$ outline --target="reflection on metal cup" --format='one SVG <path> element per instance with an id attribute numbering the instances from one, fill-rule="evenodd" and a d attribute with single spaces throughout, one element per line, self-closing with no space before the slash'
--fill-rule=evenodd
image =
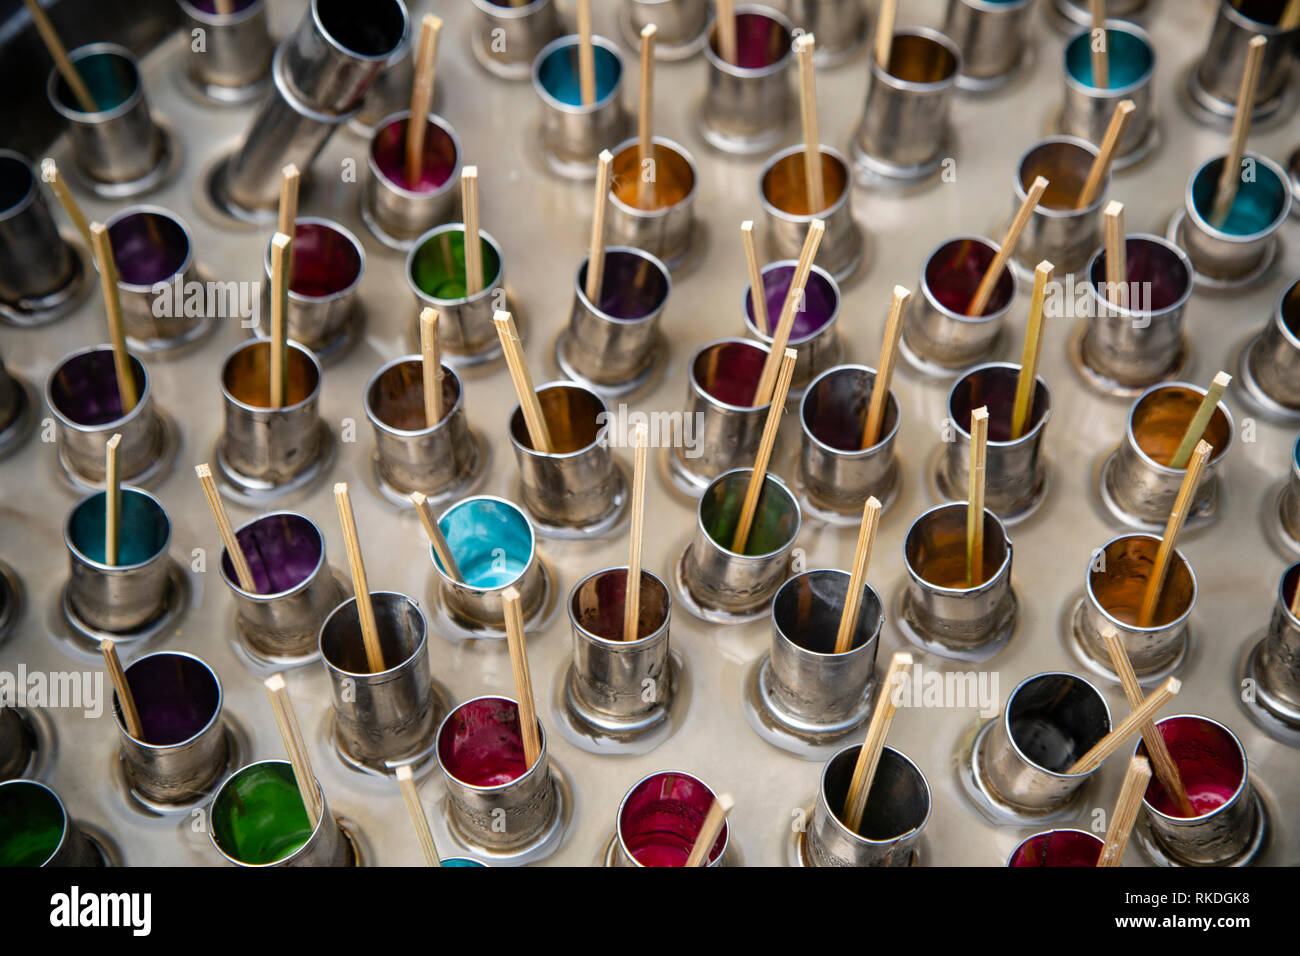
<path id="1" fill-rule="evenodd" d="M 797 29 L 816 36 L 815 64 L 821 69 L 833 68 L 850 61 L 867 38 L 868 17 L 864 0 L 785 0 L 791 20 Z"/>
<path id="2" fill-rule="evenodd" d="M 1243 383 L 1252 395 L 1267 405 L 1275 405 L 1284 414 L 1300 414 L 1300 279 L 1282 292 L 1270 320 L 1260 335 L 1255 338 L 1244 357 Z"/>
<path id="3" fill-rule="evenodd" d="M 519 80 L 527 78 L 538 52 L 561 33 L 560 19 L 553 0 L 526 0 L 522 3 L 513 4 L 499 0 L 471 0 L 480 17 L 472 28 L 471 48 L 478 62 L 492 73 L 507 79 Z"/>
<path id="4" fill-rule="evenodd" d="M 707 40 L 707 31 L 712 17 L 707 0 L 622 0 L 625 35 L 630 43 L 635 43 L 645 25 L 654 24 L 657 28 L 655 57 L 659 60 L 681 60 L 698 53 Z"/>
<path id="5" fill-rule="evenodd" d="M 85 276 L 82 261 L 70 243 L 61 236 L 38 184 L 38 177 L 26 157 L 12 150 L 0 149 L 0 211 L 0 319 L 21 326 L 39 325 L 57 318 L 75 303 Z"/>
<path id="6" fill-rule="evenodd" d="M 788 394 L 788 401 L 797 401 L 811 380 L 841 361 L 843 349 L 837 326 L 841 303 L 841 293 L 837 282 L 826 270 L 814 265 L 809 273 L 803 295 L 798 302 L 787 345 L 798 352 Z M 761 274 L 769 324 L 769 329 L 760 329 L 755 321 L 751 289 L 746 288 L 742 301 L 745 330 L 769 349 L 797 268 L 796 260 L 782 260 L 764 265 Z"/>
<path id="7" fill-rule="evenodd" d="M 392 248 L 406 251 L 427 231 L 448 221 L 454 213 L 461 167 L 462 152 L 458 137 L 447 121 L 433 114 L 427 116 L 420 171 L 416 183 L 407 178 L 405 163 L 405 146 L 410 118 L 409 109 L 386 116 L 378 122 L 371 140 L 367 159 L 369 170 L 361 201 L 362 217 L 376 238 Z"/>
<path id="8" fill-rule="evenodd" d="M 1027 272 L 1032 272 L 1040 261 L 1047 260 L 1054 264 L 1058 275 L 1079 272 L 1102 241 L 1101 211 L 1106 203 L 1111 179 L 1109 172 L 1102 182 L 1092 203 L 1082 209 L 1077 208 L 1078 199 L 1099 150 L 1093 144 L 1077 137 L 1055 136 L 1044 140 L 1029 149 L 1021 158 L 1014 185 L 1012 207 L 1018 210 L 1027 198 L 1027 192 L 1039 175 L 1049 180 L 1050 185 L 1032 214 L 1013 255 L 1014 261 Z"/>
<path id="9" fill-rule="evenodd" d="M 295 220 L 286 317 L 287 337 L 312 351 L 320 362 L 337 357 L 356 336 L 358 293 L 366 262 L 363 247 L 355 235 L 336 222 L 317 217 L 300 217 Z M 263 256 L 264 276 L 260 313 L 269 319 L 256 325 L 256 334 L 261 338 L 270 338 L 269 317 L 271 313 L 271 267 L 272 245 L 268 240 Z"/>
<path id="10" fill-rule="evenodd" d="M 794 146 L 778 152 L 765 165 L 759 177 L 759 190 L 767 228 L 767 248 L 774 259 L 799 259 L 812 219 L 820 219 L 826 227 L 814 261 L 838 282 L 846 281 L 856 270 L 864 255 L 864 240 L 852 217 L 850 169 L 848 160 L 837 151 L 825 146 L 818 147 L 827 204 L 824 209 L 812 210 L 808 201 L 804 170 L 806 154 L 803 146 Z"/>
<path id="11" fill-rule="evenodd" d="M 202 50 L 191 47 L 184 66 L 187 76 L 207 99 L 220 104 L 245 103 L 261 95 L 267 84 L 274 47 L 269 33 L 265 0 L 241 0 L 229 5 L 231 12 L 222 13 L 211 0 L 178 0 L 189 24 L 188 34 L 200 29 L 205 37 Z"/>

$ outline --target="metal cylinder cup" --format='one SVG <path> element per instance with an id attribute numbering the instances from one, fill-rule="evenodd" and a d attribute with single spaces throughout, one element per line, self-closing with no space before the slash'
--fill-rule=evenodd
<path id="1" fill-rule="evenodd" d="M 60 234 L 44 196 L 38 186 L 38 177 L 26 157 L 12 150 L 0 149 L 0 318 L 19 325 L 34 325 L 54 319 L 73 303 L 84 275 L 82 262 L 70 244 Z"/>
<path id="2" fill-rule="evenodd" d="M 99 850 L 68 813 L 61 799 L 45 784 L 31 780 L 18 779 L 0 782 L 0 867 L 104 867 L 105 862 Z"/>
<path id="3" fill-rule="evenodd" d="M 823 770 L 816 800 L 803 839 L 804 864 L 814 866 L 901 867 L 914 865 L 918 842 L 931 813 L 932 799 L 928 781 L 915 763 L 900 751 L 888 746 L 883 748 L 867 797 L 861 822 L 855 831 L 844 823 L 844 807 L 861 745 L 854 744 L 840 751 L 828 760 Z"/>
<path id="4" fill-rule="evenodd" d="M 425 307 L 436 309 L 440 315 L 439 338 L 444 361 L 459 368 L 492 361 L 500 355 L 500 343 L 492 319 L 495 311 L 510 308 L 505 287 L 503 253 L 497 241 L 483 229 L 479 232 L 483 274 L 480 291 L 469 295 L 466 284 L 465 255 L 465 226 L 459 222 L 434 228 L 417 239 L 408 253 L 405 272 L 408 285 L 414 294 L 416 306 L 412 317 L 413 341 L 419 341 L 419 315 Z"/>
<path id="5" fill-rule="evenodd" d="M 1209 221 L 1225 157 L 1208 160 L 1194 171 L 1188 182 L 1180 232 L 1181 242 L 1198 275 L 1217 283 L 1244 284 L 1258 278 L 1276 256 L 1279 230 L 1290 214 L 1292 202 L 1289 177 L 1273 160 L 1248 151 L 1243 158 L 1243 173 L 1236 196 L 1225 220 L 1217 225 Z"/>
<path id="6" fill-rule="evenodd" d="M 1008 859 L 1007 868 L 1042 867 L 1097 867 L 1104 844 L 1102 839 L 1091 833 L 1075 829 L 1055 829 L 1028 837 L 1017 846 Z"/>
<path id="7" fill-rule="evenodd" d="M 1254 652 L 1257 679 L 1256 697 L 1264 708 L 1290 725 L 1300 728 L 1300 618 L 1291 612 L 1291 602 L 1300 583 L 1300 564 L 1290 566 L 1282 576 L 1272 614 L 1265 637 L 1257 646 Z"/>
<path id="8" fill-rule="evenodd" d="M 560 19 L 554 0 L 527 0 L 521 3 L 512 3 L 508 0 L 471 0 L 479 16 L 472 29 L 471 48 L 478 62 L 492 73 L 514 81 L 527 78 L 538 52 L 561 33 Z"/>
<path id="9" fill-rule="evenodd" d="M 641 167 L 639 140 L 626 140 L 613 148 L 612 187 L 608 197 L 606 245 L 611 246 L 628 246 L 640 249 L 662 261 L 670 269 L 676 269 L 686 262 L 695 235 L 694 202 L 698 179 L 694 159 L 680 144 L 664 137 L 654 137 L 652 154 L 648 159 L 651 167 Z M 640 182 L 649 177 L 654 183 L 649 206 L 642 207 L 639 196 Z"/>
<path id="10" fill-rule="evenodd" d="M 622 13 L 625 35 L 630 43 L 638 42 L 640 32 L 647 24 L 654 24 L 658 29 L 655 54 L 657 60 L 678 60 L 687 58 L 699 52 L 707 40 L 707 32 L 712 17 L 707 0 L 622 0 Z"/>
<path id="11" fill-rule="evenodd" d="M 1243 384 L 1261 404 L 1274 406 L 1286 416 L 1300 415 L 1300 279 L 1281 292 L 1268 324 L 1252 342 L 1243 358 Z"/>
<path id="12" fill-rule="evenodd" d="M 414 182 L 407 176 L 405 149 L 411 113 L 407 110 L 384 117 L 376 125 L 368 153 L 369 174 L 362 195 L 362 217 L 375 236 L 391 248 L 407 251 L 425 232 L 452 219 L 457 201 L 457 188 L 460 178 L 462 151 L 456 132 L 447 121 L 432 113 L 428 115 L 419 171 Z"/>
<path id="13" fill-rule="evenodd" d="M 599 35 L 592 38 L 595 66 L 595 99 L 590 103 L 584 103 L 581 90 L 578 54 L 579 39 L 575 34 L 552 40 L 538 53 L 532 68 L 533 86 L 540 103 L 540 129 L 542 158 L 552 172 L 569 179 L 593 179 L 596 173 L 599 152 L 624 138 L 629 121 L 621 100 L 624 69 L 622 55 L 614 43 Z"/>
<path id="14" fill-rule="evenodd" d="M 814 265 L 809 273 L 803 295 L 798 303 L 787 345 L 798 352 L 789 388 L 787 401 L 797 401 L 810 382 L 827 369 L 839 363 L 843 355 L 843 346 L 837 327 L 841 304 L 841 292 L 838 284 L 828 271 Z M 797 268 L 796 260 L 782 260 L 770 263 L 762 268 L 761 274 L 769 327 L 760 330 L 754 315 L 753 292 L 747 286 L 741 302 L 746 331 L 769 349 Z"/>
<path id="15" fill-rule="evenodd" d="M 197 30 L 203 31 L 204 45 L 201 50 L 191 46 L 184 65 L 185 74 L 208 100 L 223 104 L 245 103 L 261 95 L 267 84 L 274 47 L 269 32 L 266 0 L 239 0 L 227 5 L 231 12 L 221 12 L 214 0 L 178 0 L 187 20 L 190 34 Z"/>
<path id="16" fill-rule="evenodd" d="M 1197 109 L 1223 123 L 1230 123 L 1235 116 L 1250 40 L 1260 34 L 1267 40 L 1253 105 L 1253 115 L 1259 123 L 1273 118 L 1286 103 L 1287 87 L 1294 77 L 1294 54 L 1300 35 L 1300 28 L 1282 29 L 1280 25 L 1287 0 L 1255 0 L 1247 3 L 1240 0 L 1219 0 L 1218 11 L 1204 54 L 1187 79 L 1188 91 Z"/>
<path id="17" fill-rule="evenodd" d="M 1006 84 L 1026 62 L 1030 55 L 1027 34 L 1034 5 L 1031 0 L 949 0 L 942 30 L 961 51 L 961 70 L 956 81 L 959 88 L 978 93 L 994 90 Z"/>
<path id="18" fill-rule="evenodd" d="M 177 350 L 198 340 L 210 329 L 213 316 L 209 315 L 206 304 L 198 309 L 186 306 L 198 274 L 191 231 L 183 219 L 162 206 L 128 206 L 109 218 L 106 223 L 117 274 L 117 288 L 128 346 L 148 356 Z"/>
<path id="19" fill-rule="evenodd" d="M 813 218 L 820 219 L 826 227 L 814 261 L 838 282 L 846 281 L 857 269 L 864 255 L 864 240 L 852 217 L 850 165 L 844 156 L 830 147 L 818 146 L 818 152 L 827 206 L 813 210 L 808 198 L 804 171 L 807 153 L 801 145 L 778 151 L 765 165 L 759 177 L 759 191 L 767 229 L 767 249 L 774 259 L 798 259 Z"/>
<path id="20" fill-rule="evenodd" d="M 1029 149 L 1020 159 L 1014 184 L 1012 206 L 1017 211 L 1023 203 L 1035 179 L 1040 176 L 1048 179 L 1050 185 L 1034 210 L 1012 257 L 1025 272 L 1032 273 L 1040 261 L 1047 260 L 1054 264 L 1058 275 L 1078 272 L 1084 268 L 1093 252 L 1102 244 L 1102 210 L 1106 203 L 1111 179 L 1108 172 L 1091 203 L 1082 209 L 1078 208 L 1078 200 L 1099 150 L 1093 144 L 1077 137 L 1055 136 L 1044 140 Z"/>
<path id="21" fill-rule="evenodd" d="M 1065 94 L 1060 126 L 1061 132 L 1098 145 L 1102 142 L 1117 106 L 1125 100 L 1132 102 L 1135 108 L 1117 151 L 1113 168 L 1121 169 L 1140 159 L 1151 148 L 1155 125 L 1153 86 L 1157 60 L 1153 42 L 1145 31 L 1131 24 L 1112 20 L 1106 23 L 1104 40 L 1109 66 L 1108 87 L 1099 87 L 1093 74 L 1092 51 L 1095 41 L 1091 30 L 1082 30 L 1067 43 L 1064 55 Z"/>
<path id="22" fill-rule="evenodd" d="M 921 294 L 913 299 L 903 326 L 901 346 L 903 355 L 915 366 L 942 376 L 951 375 L 987 357 L 997 346 L 1017 297 L 1019 283 L 1014 271 L 1005 265 L 982 313 L 974 317 L 966 314 L 984 276 L 999 251 L 998 245 L 983 237 L 961 236 L 945 241 L 929 253 L 922 267 L 919 286 Z"/>
<path id="23" fill-rule="evenodd" d="M 286 336 L 312 351 L 320 362 L 337 357 L 355 337 L 359 302 L 358 292 L 366 264 L 364 249 L 356 236 L 337 222 L 318 217 L 300 217 L 295 219 L 287 297 Z M 261 319 L 255 329 L 259 338 L 270 336 L 272 248 L 269 240 L 264 250 Z"/>
<path id="24" fill-rule="evenodd" d="M 721 57 L 716 22 L 711 29 L 704 53 L 707 71 L 706 88 L 699 120 L 701 134 L 710 145 L 723 152 L 745 155 L 767 152 L 779 144 L 796 109 L 791 80 L 793 26 L 784 16 L 770 7 L 750 4 L 740 4 L 736 6 L 737 64 L 726 61 Z"/>

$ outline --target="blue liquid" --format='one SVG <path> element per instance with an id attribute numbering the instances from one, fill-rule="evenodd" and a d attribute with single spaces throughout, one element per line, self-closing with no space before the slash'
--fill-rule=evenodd
<path id="1" fill-rule="evenodd" d="M 459 868 L 482 867 L 485 865 L 477 861 L 465 858 L 449 858 L 441 860 L 441 866 L 445 868 Z"/>
<path id="2" fill-rule="evenodd" d="M 132 63 L 117 53 L 106 52 L 84 56 L 74 62 L 75 69 L 82 78 L 99 111 L 111 110 L 122 104 L 134 94 L 139 85 L 139 77 Z M 61 76 L 57 83 L 56 92 L 60 102 L 72 109 L 81 111 L 79 102 Z"/>
<path id="3" fill-rule="evenodd" d="M 572 37 L 572 42 L 558 47 L 548 55 L 539 68 L 539 78 L 543 87 L 552 97 L 569 106 L 582 106 L 577 37 Z M 599 102 L 607 97 L 618 83 L 621 72 L 621 63 L 611 52 L 599 46 L 594 46 L 596 90 L 595 102 Z"/>
<path id="4" fill-rule="evenodd" d="M 513 506 L 501 501 L 489 499 L 470 499 L 457 505 L 440 520 L 439 524 L 466 584 L 483 589 L 501 588 L 513 583 L 532 560 L 534 548 L 532 531 L 525 516 Z M 431 549 L 434 561 L 445 571 L 435 552 Z"/>
<path id="5" fill-rule="evenodd" d="M 1253 164 L 1254 182 L 1242 181 L 1228 216 L 1221 228 L 1224 233 L 1239 236 L 1252 236 L 1264 231 L 1275 224 L 1283 208 L 1286 188 L 1272 170 L 1256 160 Z M 1214 204 L 1214 198 L 1224 160 L 1220 159 L 1204 165 L 1193 183 L 1192 196 L 1196 209 L 1207 221 Z"/>
<path id="6" fill-rule="evenodd" d="M 132 489 L 122 489 L 119 525 L 119 537 L 117 567 L 130 566 L 150 561 L 166 547 L 170 533 L 169 519 L 164 511 L 152 498 Z M 68 528 L 69 539 L 76 550 L 88 559 L 103 564 L 105 556 L 106 520 L 106 492 L 100 492 L 87 498 L 75 507 Z"/>
<path id="7" fill-rule="evenodd" d="M 1107 30 L 1106 37 L 1109 65 L 1109 89 L 1124 88 L 1150 75 L 1154 64 L 1154 58 L 1150 47 L 1137 36 L 1123 31 Z M 1095 88 L 1091 56 L 1092 37 L 1090 31 L 1077 36 L 1068 46 L 1066 52 L 1066 66 L 1071 76 L 1084 85 Z"/>

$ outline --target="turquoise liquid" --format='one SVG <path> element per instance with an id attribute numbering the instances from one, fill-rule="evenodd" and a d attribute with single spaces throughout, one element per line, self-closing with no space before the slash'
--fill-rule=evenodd
<path id="1" fill-rule="evenodd" d="M 1106 36 L 1109 65 L 1109 89 L 1124 88 L 1150 75 L 1154 65 L 1153 53 L 1148 45 L 1138 37 L 1127 32 L 1108 30 Z M 1092 66 L 1091 51 L 1092 37 L 1089 31 L 1077 36 L 1068 46 L 1066 52 L 1066 65 L 1069 72 L 1078 82 L 1090 87 L 1095 87 Z"/>
<path id="2" fill-rule="evenodd" d="M 165 548 L 169 539 L 170 527 L 167 515 L 153 499 L 132 489 L 121 489 L 121 498 L 117 566 L 133 566 L 149 561 Z M 103 563 L 105 556 L 106 526 L 106 493 L 100 492 L 86 499 L 76 506 L 68 527 L 70 541 L 79 552 L 91 561 Z"/>
<path id="3" fill-rule="evenodd" d="M 440 520 L 439 524 L 466 584 L 483 589 L 499 588 L 514 583 L 532 559 L 534 546 L 531 530 L 523 514 L 504 502 L 488 499 L 471 499 L 456 506 Z M 435 552 L 431 550 L 434 561 L 445 571 Z"/>
<path id="4" fill-rule="evenodd" d="M 1254 182 L 1242 181 L 1228 216 L 1221 228 L 1224 233 L 1239 236 L 1252 236 L 1264 231 L 1275 223 L 1284 205 L 1285 188 L 1273 171 L 1256 160 L 1252 165 Z M 1208 219 L 1213 206 L 1223 160 L 1217 160 L 1202 167 L 1192 186 L 1192 198 L 1198 212 Z"/>
<path id="5" fill-rule="evenodd" d="M 539 68 L 539 78 L 543 87 L 552 97 L 569 106 L 582 106 L 578 52 L 578 45 L 575 38 L 573 43 L 558 47 L 548 55 Z M 596 46 L 594 50 L 596 89 L 596 102 L 601 101 L 610 94 L 620 79 L 621 69 L 618 59 L 608 50 Z"/>

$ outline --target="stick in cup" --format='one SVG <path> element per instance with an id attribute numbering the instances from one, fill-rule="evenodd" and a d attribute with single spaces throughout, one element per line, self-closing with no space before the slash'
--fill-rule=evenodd
<path id="1" fill-rule="evenodd" d="M 846 653 L 850 648 L 857 627 L 866 575 L 878 529 L 882 505 L 875 496 L 871 496 L 865 504 L 845 602 L 840 621 L 834 648 L 836 654 Z"/>

